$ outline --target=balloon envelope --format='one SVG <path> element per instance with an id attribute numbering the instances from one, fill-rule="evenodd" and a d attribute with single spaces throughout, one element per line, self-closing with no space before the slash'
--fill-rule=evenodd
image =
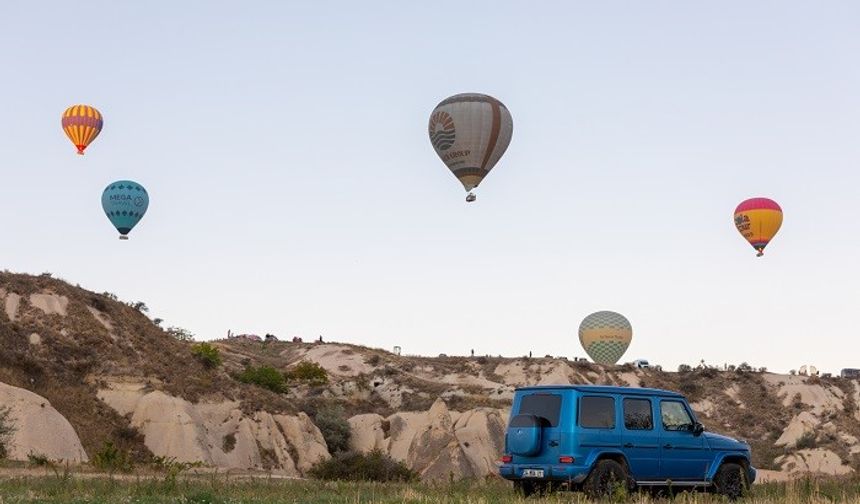
<path id="1" fill-rule="evenodd" d="M 628 347 L 632 339 L 632 327 L 629 321 L 622 315 L 611 311 L 600 311 L 591 314 L 584 318 L 579 327 L 579 338 L 582 346 L 594 362 L 604 364 L 615 364 L 621 357 Z"/>
<path id="2" fill-rule="evenodd" d="M 100 112 L 92 106 L 84 105 L 73 105 L 64 112 L 62 118 L 62 126 L 64 131 L 67 136 L 77 148 L 77 153 L 83 155 L 86 148 L 99 134 L 103 126 L 103 118 Z"/>
<path id="3" fill-rule="evenodd" d="M 122 240 L 131 231 L 144 215 L 148 207 L 149 201 L 148 194 L 145 188 L 136 182 L 126 180 L 122 180 L 109 184 L 105 189 L 102 196 L 102 205 L 106 215 L 119 232 Z"/>
<path id="4" fill-rule="evenodd" d="M 510 112 L 500 101 L 488 95 L 473 93 L 453 95 L 439 103 L 431 114 L 428 129 L 431 142 L 437 154 L 468 191 L 478 186 L 483 179 L 496 164 L 504 153 L 511 141 L 513 125 Z"/>
<path id="5" fill-rule="evenodd" d="M 767 198 L 760 197 L 745 200 L 735 209 L 734 218 L 736 227 L 741 234 L 752 246 L 758 252 L 758 256 L 762 256 L 765 248 L 780 229 L 783 219 L 783 213 L 781 207 L 774 201 Z"/>

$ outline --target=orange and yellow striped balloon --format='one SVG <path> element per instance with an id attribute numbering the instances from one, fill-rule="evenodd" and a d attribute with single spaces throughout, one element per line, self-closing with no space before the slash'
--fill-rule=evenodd
<path id="1" fill-rule="evenodd" d="M 62 126 L 64 131 L 67 136 L 77 148 L 77 154 L 82 155 L 87 147 L 99 134 L 103 126 L 103 118 L 101 113 L 92 106 L 79 104 L 70 107 L 62 114 Z"/>
<path id="2" fill-rule="evenodd" d="M 735 226 L 742 235 L 753 247 L 758 252 L 757 256 L 762 256 L 764 249 L 780 229 L 783 219 L 783 213 L 781 207 L 771 199 L 759 197 L 743 201 L 736 209 L 734 215 Z"/>

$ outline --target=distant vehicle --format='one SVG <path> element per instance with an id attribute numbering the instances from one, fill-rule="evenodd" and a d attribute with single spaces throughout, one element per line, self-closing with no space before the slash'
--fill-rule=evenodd
<path id="1" fill-rule="evenodd" d="M 648 361 L 644 359 L 638 359 L 633 362 L 633 364 L 636 368 L 645 369 L 649 368 L 651 367 Z"/>
<path id="2" fill-rule="evenodd" d="M 860 369 L 856 368 L 845 368 L 841 370 L 840 375 L 842 378 L 855 379 L 860 379 Z"/>
<path id="3" fill-rule="evenodd" d="M 705 432 L 683 395 L 658 389 L 585 385 L 525 386 L 516 389 L 505 439 L 505 447 L 499 470 L 501 477 L 513 481 L 516 490 L 525 496 L 557 489 L 583 490 L 592 498 L 612 496 L 619 487 L 633 490 L 638 487 L 704 488 L 735 499 L 743 495 L 756 477 L 756 470 L 752 467 L 750 444 L 721 435 Z"/>

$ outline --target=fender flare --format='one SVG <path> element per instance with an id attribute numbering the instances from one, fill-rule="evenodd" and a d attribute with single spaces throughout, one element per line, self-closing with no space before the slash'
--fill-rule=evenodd
<path id="1" fill-rule="evenodd" d="M 613 458 L 621 458 L 629 472 L 629 462 L 623 452 L 617 449 L 604 449 L 600 450 L 592 450 L 588 457 L 586 459 L 584 464 L 588 469 L 589 475 L 597 461 L 602 458 L 607 458 L 604 456 L 609 455 Z"/>
<path id="2" fill-rule="evenodd" d="M 706 481 L 712 481 L 716 475 L 717 472 L 727 458 L 743 460 L 747 467 L 751 467 L 751 461 L 743 453 L 737 452 L 722 452 L 717 456 L 715 457 L 710 468 L 706 476 Z"/>

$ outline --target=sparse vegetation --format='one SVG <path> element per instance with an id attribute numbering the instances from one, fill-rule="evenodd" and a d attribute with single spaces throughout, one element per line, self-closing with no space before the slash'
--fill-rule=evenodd
<path id="1" fill-rule="evenodd" d="M 796 449 L 800 450 L 805 449 L 812 449 L 817 447 L 817 437 L 815 433 L 811 431 L 806 432 L 797 439 L 796 444 Z"/>
<path id="2" fill-rule="evenodd" d="M 222 364 L 222 357 L 219 349 L 215 346 L 207 342 L 203 342 L 194 344 L 191 349 L 191 353 L 207 368 L 211 369 L 216 368 Z"/>
<path id="3" fill-rule="evenodd" d="M 184 328 L 171 326 L 165 330 L 168 334 L 180 341 L 189 342 L 194 340 L 194 334 L 190 331 Z"/>
<path id="4" fill-rule="evenodd" d="M 35 467 L 50 467 L 54 465 L 53 461 L 50 458 L 43 454 L 30 452 L 27 456 L 29 465 Z"/>
<path id="5" fill-rule="evenodd" d="M 11 416 L 11 412 L 10 407 L 0 406 L 0 460 L 4 459 L 8 456 L 7 449 L 7 444 L 16 430 L 16 427 L 12 421 Z"/>
<path id="6" fill-rule="evenodd" d="M 146 302 L 139 301 L 132 303 L 129 303 L 131 307 L 138 311 L 142 313 L 146 313 L 150 310 L 149 309 L 145 303 Z"/>
<path id="7" fill-rule="evenodd" d="M 303 382 L 314 385 L 322 385 L 328 383 L 328 376 L 326 370 L 317 363 L 303 360 L 285 373 L 285 379 L 290 382 Z"/>
<path id="8" fill-rule="evenodd" d="M 258 367 L 249 366 L 245 368 L 243 372 L 236 376 L 236 379 L 244 383 L 253 384 L 277 393 L 283 393 L 287 391 L 285 379 L 282 373 L 271 367 L 266 365 Z"/>
<path id="9" fill-rule="evenodd" d="M 114 445 L 113 442 L 106 441 L 102 449 L 97 452 L 92 458 L 92 465 L 96 468 L 111 474 L 115 472 L 123 472 L 127 473 L 132 471 L 134 466 L 129 452 Z"/>
<path id="10" fill-rule="evenodd" d="M 318 463 L 310 471 L 310 475 L 316 479 L 336 481 L 406 482 L 418 480 L 418 475 L 401 462 L 393 460 L 393 459 L 377 450 L 369 453 L 346 452 L 341 453 L 329 460 Z"/>
<path id="11" fill-rule="evenodd" d="M 223 437 L 222 442 L 222 450 L 226 453 L 230 453 L 235 449 L 236 443 L 236 438 L 235 433 L 229 433 Z"/>

